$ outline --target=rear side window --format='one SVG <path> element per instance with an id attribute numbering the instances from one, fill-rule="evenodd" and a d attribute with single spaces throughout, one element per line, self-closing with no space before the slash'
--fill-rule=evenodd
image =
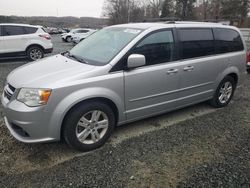
<path id="1" fill-rule="evenodd" d="M 217 54 L 218 53 L 224 53 L 240 51 L 244 50 L 244 48 L 240 35 L 237 31 L 230 29 L 224 29 L 216 28 L 215 30 L 214 28 L 215 45 Z"/>
<path id="2" fill-rule="evenodd" d="M 132 52 L 134 54 L 141 54 L 145 56 L 146 58 L 146 65 L 150 65 L 163 63 L 168 62 L 173 60 L 174 50 L 174 41 L 172 31 L 160 31 L 150 35 L 140 42 L 135 48 Z"/>
<path id="3" fill-rule="evenodd" d="M 214 54 L 214 41 L 213 36 L 212 29 L 199 29 L 193 28 L 195 29 L 180 29 L 179 32 L 179 39 L 180 37 L 182 59 L 186 59 L 191 58 L 206 56 Z"/>
<path id="4" fill-rule="evenodd" d="M 19 26 L 3 26 L 3 35 L 6 36 L 20 35 L 24 35 L 25 33 L 25 31 L 23 27 Z"/>
<path id="5" fill-rule="evenodd" d="M 24 27 L 25 33 L 26 34 L 31 34 L 35 33 L 38 29 L 39 28 L 31 27 Z"/>

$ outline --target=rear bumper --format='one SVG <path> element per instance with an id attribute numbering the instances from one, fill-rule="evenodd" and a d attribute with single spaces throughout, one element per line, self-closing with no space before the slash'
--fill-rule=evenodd
<path id="1" fill-rule="evenodd" d="M 50 49 L 46 49 L 45 48 L 44 53 L 48 54 L 46 53 L 52 53 L 53 52 L 53 48 L 48 48 Z"/>

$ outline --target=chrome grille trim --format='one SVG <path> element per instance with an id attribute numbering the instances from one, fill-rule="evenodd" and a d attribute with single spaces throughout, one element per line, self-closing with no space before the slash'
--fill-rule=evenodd
<path id="1" fill-rule="evenodd" d="M 4 97 L 5 97 L 9 100 L 11 100 L 11 98 L 13 95 L 16 89 L 14 88 L 16 87 L 11 86 L 13 85 L 7 84 L 4 88 Z"/>

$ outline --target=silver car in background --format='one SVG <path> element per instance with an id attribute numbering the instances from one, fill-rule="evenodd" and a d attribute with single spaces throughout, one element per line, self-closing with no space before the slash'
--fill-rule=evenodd
<path id="1" fill-rule="evenodd" d="M 211 105 L 219 108 L 227 106 L 233 96 L 235 90 L 242 82 L 246 73 L 246 48 L 239 31 L 236 27 L 225 26 L 221 24 L 205 23 L 178 22 L 174 23 L 142 23 L 119 25 L 105 28 L 93 34 L 69 51 L 37 62 L 28 64 L 16 69 L 8 75 L 7 80 L 1 100 L 4 108 L 4 117 L 5 123 L 13 136 L 22 142 L 31 143 L 57 141 L 63 138 L 73 148 L 83 151 L 92 150 L 102 146 L 110 136 L 115 126 L 157 115 L 205 101 L 210 101 Z"/>

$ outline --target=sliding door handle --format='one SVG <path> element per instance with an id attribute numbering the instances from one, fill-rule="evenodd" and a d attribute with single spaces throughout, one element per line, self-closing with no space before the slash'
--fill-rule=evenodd
<path id="1" fill-rule="evenodd" d="M 169 69 L 167 72 L 167 74 L 173 74 L 178 73 L 178 69 Z"/>
<path id="2" fill-rule="evenodd" d="M 194 67 L 192 66 L 188 66 L 182 69 L 185 71 L 193 71 L 194 69 Z"/>

